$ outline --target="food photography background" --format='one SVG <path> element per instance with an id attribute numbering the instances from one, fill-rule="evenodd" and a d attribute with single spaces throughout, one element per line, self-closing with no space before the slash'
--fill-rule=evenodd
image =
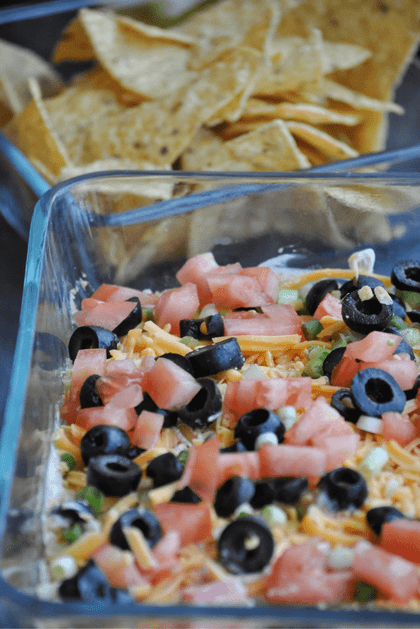
<path id="1" fill-rule="evenodd" d="M 0 293 L 1 297 L 0 310 L 0 419 L 3 415 L 18 326 L 26 253 L 26 241 L 12 221 L 6 221 L 0 211 Z M 78 12 L 74 10 L 46 16 L 44 10 L 42 17 L 0 24 L 0 38 L 32 49 L 46 60 L 50 59 L 59 34 Z M 405 114 L 401 116 L 393 113 L 389 114 L 390 126 L 386 148 L 391 149 L 402 148 L 412 145 L 420 139 L 420 111 L 415 105 L 420 95 L 419 81 L 420 75 L 420 57 L 418 52 L 406 73 L 403 82 L 396 92 L 395 101 L 405 109 Z M 166 14 L 173 17 L 181 14 L 194 4 L 193 0 L 164 0 Z M 9 197 L 7 174 L 0 171 L 0 203 L 3 207 L 8 206 L 8 216 L 13 218 L 13 210 L 9 205 L 14 203 Z M 33 14 L 33 8 L 38 3 L 28 2 L 16 6 L 28 8 L 28 14 Z M 9 9 L 14 6 L 3 0 L 0 4 L 0 10 Z M 397 166 L 400 170 L 404 169 L 404 164 Z M 44 7 L 49 3 L 45 1 Z"/>

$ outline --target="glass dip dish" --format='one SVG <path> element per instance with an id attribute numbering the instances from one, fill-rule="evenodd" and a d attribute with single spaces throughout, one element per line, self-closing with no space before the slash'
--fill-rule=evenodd
<path id="1" fill-rule="evenodd" d="M 36 204 L 31 225 L 20 326 L 3 426 L 0 437 L 1 490 L 1 613 L 7 626 L 78 627 L 190 627 L 267 627 L 344 625 L 349 626 L 418 626 L 420 619 L 418 613 L 394 612 L 342 606 L 329 608 L 257 604 L 252 607 L 224 606 L 73 603 L 48 600 L 49 575 L 45 564 L 44 526 L 48 515 L 47 503 L 60 484 L 50 463 L 53 434 L 59 424 L 59 410 L 63 399 L 65 371 L 68 365 L 67 343 L 74 328 L 73 314 L 102 282 L 160 291 L 176 286 L 175 274 L 189 257 L 211 251 L 220 265 L 239 261 L 244 266 L 256 266 L 268 261 L 271 267 L 287 276 L 311 269 L 330 267 L 346 268 L 350 254 L 372 246 L 376 254 L 375 273 L 389 275 L 395 262 L 402 259 L 420 259 L 420 176 L 415 173 L 376 174 L 336 173 L 170 173 L 106 172 L 72 179 L 48 190 Z"/>

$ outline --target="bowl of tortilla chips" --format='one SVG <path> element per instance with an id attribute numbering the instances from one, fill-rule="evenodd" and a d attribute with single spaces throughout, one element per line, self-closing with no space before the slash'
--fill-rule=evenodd
<path id="1" fill-rule="evenodd" d="M 36 198 L 52 185 L 85 173 L 119 170 L 159 171 L 286 172 L 312 168 L 394 148 L 413 145 L 419 137 L 415 104 L 419 70 L 413 63 L 420 39 L 420 10 L 416 0 L 407 0 L 400 5 L 389 0 L 363 0 L 351 1 L 223 0 L 203 3 L 174 18 L 165 13 L 165 3 L 154 2 L 115 9 L 117 4 L 93 8 L 85 6 L 74 12 L 62 28 L 62 18 L 47 60 L 32 50 L 0 37 L 0 170 L 8 196 L 9 214 L 25 233 Z M 38 28 L 42 34 L 42 20 L 33 21 L 35 42 Z"/>

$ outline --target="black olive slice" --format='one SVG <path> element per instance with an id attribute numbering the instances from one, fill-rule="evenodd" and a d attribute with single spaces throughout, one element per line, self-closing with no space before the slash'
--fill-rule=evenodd
<path id="1" fill-rule="evenodd" d="M 214 507 L 216 512 L 219 517 L 227 518 L 231 516 L 235 511 L 239 507 L 243 504 L 249 502 L 253 497 L 255 490 L 254 483 L 246 477 L 235 476 L 228 479 L 217 491 L 214 503 Z"/>
<path id="2" fill-rule="evenodd" d="M 187 405 L 182 406 L 178 412 L 178 416 L 180 420 L 193 428 L 205 428 L 218 419 L 222 409 L 222 397 L 219 389 L 215 381 L 210 378 L 201 378 L 197 380 L 202 387 Z"/>
<path id="3" fill-rule="evenodd" d="M 247 449 L 242 442 L 238 439 L 230 446 L 228 446 L 219 450 L 220 453 L 239 452 L 245 452 L 248 450 Z"/>
<path id="4" fill-rule="evenodd" d="M 216 337 L 224 336 L 224 325 L 223 320 L 220 314 L 213 314 L 206 317 L 198 319 L 184 319 L 180 321 L 180 337 L 188 336 L 200 340 L 211 340 Z"/>
<path id="5" fill-rule="evenodd" d="M 275 492 L 274 483 L 269 480 L 265 481 L 259 481 L 254 483 L 254 495 L 250 501 L 251 507 L 255 509 L 261 509 L 265 506 L 271 504 L 275 501 Z"/>
<path id="6" fill-rule="evenodd" d="M 141 467 L 128 458 L 118 454 L 102 454 L 102 455 L 91 457 L 88 464 L 86 476 L 88 485 L 94 486 L 106 496 L 123 496 L 136 489 L 140 481 L 142 475 L 142 471 Z"/>
<path id="7" fill-rule="evenodd" d="M 318 502 L 331 511 L 337 511 L 361 507 L 367 497 L 368 493 L 367 485 L 363 476 L 358 472 L 352 468 L 339 467 L 324 475 L 319 482 L 317 486 L 318 494 Z"/>
<path id="8" fill-rule="evenodd" d="M 354 291 L 345 296 L 342 302 L 342 312 L 343 320 L 350 329 L 361 334 L 367 334 L 372 331 L 376 330 L 380 331 L 387 327 L 393 316 L 393 308 L 392 304 L 384 304 L 378 301 L 376 297 L 366 300 L 361 300 L 357 291 Z"/>
<path id="9" fill-rule="evenodd" d="M 181 354 L 178 354 L 174 352 L 168 352 L 161 355 L 160 358 L 165 358 L 171 361 L 186 371 L 191 375 L 194 375 L 193 370 L 191 364 L 186 357 Z"/>
<path id="10" fill-rule="evenodd" d="M 408 317 L 412 323 L 420 323 L 420 310 L 411 310 L 406 313 Z"/>
<path id="11" fill-rule="evenodd" d="M 201 498 L 188 486 L 187 486 L 182 489 L 176 491 L 171 498 L 171 502 L 196 504 L 200 502 Z"/>
<path id="12" fill-rule="evenodd" d="M 414 384 L 412 388 L 407 390 L 404 390 L 405 395 L 407 400 L 415 399 L 419 390 L 420 386 L 420 376 L 418 376 L 418 377 Z"/>
<path id="13" fill-rule="evenodd" d="M 344 419 L 349 422 L 356 424 L 362 412 L 357 408 L 355 408 L 351 394 L 349 389 L 343 388 L 336 391 L 333 395 L 331 399 L 331 407 L 338 411 Z"/>
<path id="14" fill-rule="evenodd" d="M 142 319 L 142 308 L 138 297 L 131 297 L 124 301 L 135 303 L 135 307 L 123 321 L 115 328 L 114 327 L 113 333 L 119 337 L 124 336 L 128 333 L 128 331 L 136 327 L 141 323 Z"/>
<path id="15" fill-rule="evenodd" d="M 394 286 L 399 289 L 405 291 L 420 292 L 420 260 L 407 260 L 398 262 L 393 268 L 391 272 L 391 281 Z"/>
<path id="16" fill-rule="evenodd" d="M 338 284 L 336 280 L 328 278 L 330 279 L 325 279 L 318 282 L 311 287 L 306 297 L 306 308 L 309 314 L 313 316 L 318 306 L 327 294 L 332 292 L 338 289 Z"/>
<path id="17" fill-rule="evenodd" d="M 81 408 L 87 408 L 98 407 L 103 406 L 103 402 L 96 388 L 96 384 L 101 376 L 97 374 L 95 374 L 88 376 L 81 388 L 79 396 L 80 404 Z"/>
<path id="18" fill-rule="evenodd" d="M 77 600 L 91 603 L 97 601 L 109 603 L 129 604 L 133 602 L 131 595 L 127 592 L 121 589 L 115 588 L 110 586 L 106 577 L 94 561 L 93 559 L 89 559 L 85 565 L 72 577 L 63 581 L 60 585 L 58 591 L 59 596 L 64 600 Z"/>
<path id="19" fill-rule="evenodd" d="M 152 459 L 147 466 L 146 471 L 146 475 L 152 479 L 154 488 L 156 488 L 178 480 L 183 475 L 184 467 L 177 457 L 171 452 L 167 452 Z"/>
<path id="20" fill-rule="evenodd" d="M 405 305 L 403 300 L 398 296 L 394 294 L 390 294 L 391 299 L 392 297 L 393 303 L 393 310 L 394 316 L 397 316 L 404 320 L 407 314 Z"/>
<path id="21" fill-rule="evenodd" d="M 308 490 L 309 485 L 307 477 L 281 477 L 272 480 L 275 497 L 275 501 L 285 504 L 297 504 Z"/>
<path id="22" fill-rule="evenodd" d="M 118 454 L 126 457 L 130 451 L 132 446 L 128 434 L 120 427 L 109 425 L 101 424 L 91 427 L 83 436 L 80 443 L 81 454 L 84 464 L 88 465 L 90 458 L 104 454 Z"/>
<path id="23" fill-rule="evenodd" d="M 158 413 L 164 416 L 163 428 L 168 428 L 172 427 L 176 425 L 178 420 L 178 413 L 174 411 L 159 408 L 147 392 L 143 392 L 143 400 L 134 408 L 138 416 L 144 410 L 152 412 Z"/>
<path id="24" fill-rule="evenodd" d="M 403 519 L 407 517 L 404 514 L 396 508 L 392 506 L 382 506 L 380 507 L 376 507 L 369 510 L 366 515 L 367 522 L 369 526 L 376 535 L 380 536 L 382 529 L 383 524 L 390 522 L 397 519 Z"/>
<path id="25" fill-rule="evenodd" d="M 236 425 L 234 431 L 235 438 L 240 439 L 248 450 L 255 450 L 255 440 L 261 435 L 265 433 L 272 433 L 276 434 L 279 444 L 284 440 L 285 426 L 276 413 L 265 408 L 259 408 L 250 411 L 241 416 Z"/>
<path id="26" fill-rule="evenodd" d="M 186 356 L 192 365 L 194 372 L 194 377 L 199 378 L 217 374 L 221 372 L 232 368 L 240 369 L 244 364 L 245 360 L 236 338 L 228 338 L 228 339 L 199 348 L 190 352 Z"/>
<path id="27" fill-rule="evenodd" d="M 127 527 L 134 527 L 139 529 L 143 534 L 150 548 L 152 548 L 158 543 L 162 536 L 162 532 L 160 524 L 155 515 L 143 507 L 138 507 L 127 511 L 121 515 L 111 528 L 110 539 L 111 544 L 117 546 L 123 550 L 128 550 L 129 546 L 126 538 L 124 534 L 123 529 Z"/>
<path id="28" fill-rule="evenodd" d="M 383 282 L 376 278 L 370 276 L 364 275 L 359 275 L 357 280 L 354 278 L 344 283 L 340 288 L 340 295 L 342 299 L 348 294 L 354 291 L 358 290 L 364 286 L 369 286 L 372 290 L 379 286 L 383 286 Z"/>
<path id="29" fill-rule="evenodd" d="M 406 402 L 406 397 L 404 392 L 393 377 L 388 373 L 382 370 L 374 368 L 363 369 L 356 373 L 352 380 L 350 389 L 353 402 L 355 406 L 360 410 L 361 414 L 380 418 L 384 412 L 402 412 Z"/>
<path id="30" fill-rule="evenodd" d="M 235 520 L 226 526 L 220 536 L 217 544 L 219 561 L 225 569 L 234 574 L 243 574 L 261 572 L 269 563 L 272 557 L 274 549 L 274 542 L 272 534 L 269 527 L 261 520 L 257 518 L 245 516 Z"/>
<path id="31" fill-rule="evenodd" d="M 331 380 L 332 372 L 334 368 L 338 365 L 342 358 L 347 347 L 339 347 L 334 349 L 328 354 L 324 360 L 322 365 L 323 373 L 326 376 Z"/>
<path id="32" fill-rule="evenodd" d="M 107 358 L 111 358 L 110 350 L 117 349 L 119 341 L 118 336 L 108 329 L 98 326 L 79 326 L 72 334 L 69 341 L 68 347 L 70 359 L 74 362 L 75 359 L 79 350 L 84 349 L 107 349 Z"/>
<path id="33" fill-rule="evenodd" d="M 81 500 L 70 500 L 52 509 L 50 514 L 60 516 L 66 523 L 66 528 L 70 528 L 75 524 L 85 525 L 93 521 L 94 515 L 87 501 Z"/>

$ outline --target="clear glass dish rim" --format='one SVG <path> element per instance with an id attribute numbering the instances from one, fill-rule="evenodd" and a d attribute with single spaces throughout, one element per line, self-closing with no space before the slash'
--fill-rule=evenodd
<path id="1" fill-rule="evenodd" d="M 18 336 L 4 418 L 0 436 L 0 535 L 4 531 L 8 502 L 15 465 L 15 452 L 9 445 L 17 443 L 23 410 L 35 329 L 36 313 L 44 251 L 51 213 L 56 198 L 71 191 L 72 187 L 80 183 L 111 178 L 164 179 L 188 179 L 239 182 L 245 180 L 243 193 L 249 192 L 249 186 L 263 188 L 274 183 L 282 186 L 297 183 L 331 182 L 337 185 L 351 185 L 355 183 L 373 183 L 395 185 L 420 185 L 420 173 L 344 173 L 340 172 L 320 173 L 302 171 L 287 173 L 231 173 L 192 171 L 105 171 L 76 177 L 56 185 L 44 193 L 36 204 L 31 225 Z M 316 607 L 279 606 L 235 607 L 170 605 L 164 606 L 132 604 L 128 605 L 115 604 L 102 606 L 97 603 L 61 603 L 43 600 L 15 589 L 0 574 L 0 595 L 37 617 L 96 616 L 155 617 L 222 618 L 267 619 L 307 623 L 309 618 L 313 622 L 349 622 L 356 626 L 370 622 L 414 626 L 420 624 L 420 614 L 410 612 L 358 610 L 341 608 L 323 610 Z M 149 206 L 149 213 L 142 215 L 145 221 L 193 208 L 185 206 L 185 199 L 193 199 L 201 208 L 203 195 L 211 195 L 211 204 L 217 200 L 225 200 L 223 187 L 207 193 L 198 193 Z M 130 224 L 130 219 L 136 210 L 118 214 L 120 225 Z M 174 205 L 174 213 L 167 207 L 162 208 L 162 203 L 169 205 Z M 107 217 L 101 216 L 101 224 L 105 226 Z M 152 209 L 157 207 L 159 212 L 154 217 Z"/>

